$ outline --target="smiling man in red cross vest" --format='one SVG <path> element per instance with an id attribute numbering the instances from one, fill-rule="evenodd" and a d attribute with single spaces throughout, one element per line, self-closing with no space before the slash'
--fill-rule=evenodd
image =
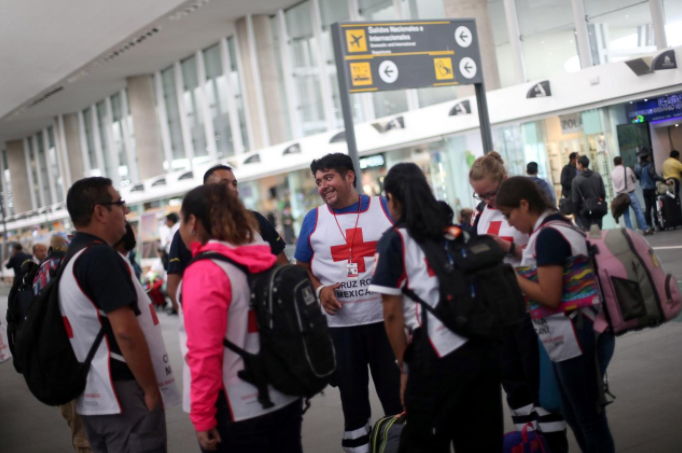
<path id="1" fill-rule="evenodd" d="M 350 159 L 346 154 L 334 153 L 313 161 L 311 167 L 321 197 L 325 204 L 308 212 L 304 219 L 295 254 L 296 262 L 309 271 L 321 305 L 326 313 L 336 351 L 337 371 L 334 383 L 340 390 L 345 423 L 342 445 L 347 453 L 364 453 L 369 451 L 369 435 L 371 427 L 371 413 L 368 388 L 369 382 L 369 369 L 385 413 L 389 415 L 400 413 L 402 409 L 399 396 L 400 376 L 384 327 L 380 295 L 369 291 L 377 244 L 383 233 L 393 225 L 384 199 L 358 194 L 355 188 L 356 172 Z"/>

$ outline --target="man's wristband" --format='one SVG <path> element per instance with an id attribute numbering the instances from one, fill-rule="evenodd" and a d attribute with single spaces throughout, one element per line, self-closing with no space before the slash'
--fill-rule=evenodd
<path id="1" fill-rule="evenodd" d="M 325 285 L 321 285 L 317 288 L 316 293 L 317 299 L 320 300 L 320 294 L 322 289 L 325 288 Z"/>
<path id="2" fill-rule="evenodd" d="M 507 256 L 511 257 L 515 257 L 516 248 L 516 244 L 513 242 L 512 241 L 509 249 L 507 253 Z"/>

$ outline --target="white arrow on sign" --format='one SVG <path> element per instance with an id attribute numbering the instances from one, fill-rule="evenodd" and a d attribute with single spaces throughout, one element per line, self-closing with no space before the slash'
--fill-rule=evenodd
<path id="1" fill-rule="evenodd" d="M 379 66 L 378 70 L 380 78 L 386 83 L 391 83 L 395 82 L 398 78 L 399 73 L 397 65 L 393 62 L 389 60 L 384 60 Z"/>
<path id="2" fill-rule="evenodd" d="M 477 72 L 477 67 L 475 61 L 469 57 L 465 57 L 460 60 L 459 67 L 460 73 L 466 78 L 470 79 L 474 78 Z"/>
<path id="3" fill-rule="evenodd" d="M 465 26 L 458 26 L 455 31 L 455 39 L 458 45 L 464 48 L 469 47 L 473 41 L 473 36 L 469 28 Z"/>

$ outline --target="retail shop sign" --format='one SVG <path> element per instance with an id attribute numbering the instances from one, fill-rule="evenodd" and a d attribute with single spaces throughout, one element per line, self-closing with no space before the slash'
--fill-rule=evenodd
<path id="1" fill-rule="evenodd" d="M 346 84 L 350 93 L 386 91 L 416 88 L 464 85 L 479 83 L 483 81 L 475 21 L 471 19 L 456 20 L 435 20 L 404 22 L 364 22 L 335 24 L 333 29 L 341 44 L 341 55 L 337 55 L 337 68 L 340 63 L 346 74 Z"/>
<path id="2" fill-rule="evenodd" d="M 582 117 L 580 113 L 573 113 L 575 114 L 564 115 L 560 115 L 559 117 L 561 125 L 562 133 L 564 135 L 583 132 L 583 126 Z"/>

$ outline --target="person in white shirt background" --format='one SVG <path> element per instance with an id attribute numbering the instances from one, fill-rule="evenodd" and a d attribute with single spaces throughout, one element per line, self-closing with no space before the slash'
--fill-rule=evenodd
<path id="1" fill-rule="evenodd" d="M 611 178 L 613 182 L 615 192 L 618 194 L 627 194 L 630 199 L 630 207 L 634 211 L 638 224 L 645 235 L 653 234 L 653 228 L 647 224 L 639 200 L 635 191 L 636 177 L 634 171 L 630 168 L 624 165 L 622 157 L 616 156 L 614 159 L 614 168 L 611 173 Z M 630 210 L 626 209 L 623 214 L 625 224 L 628 229 L 634 230 L 630 216 Z"/>

